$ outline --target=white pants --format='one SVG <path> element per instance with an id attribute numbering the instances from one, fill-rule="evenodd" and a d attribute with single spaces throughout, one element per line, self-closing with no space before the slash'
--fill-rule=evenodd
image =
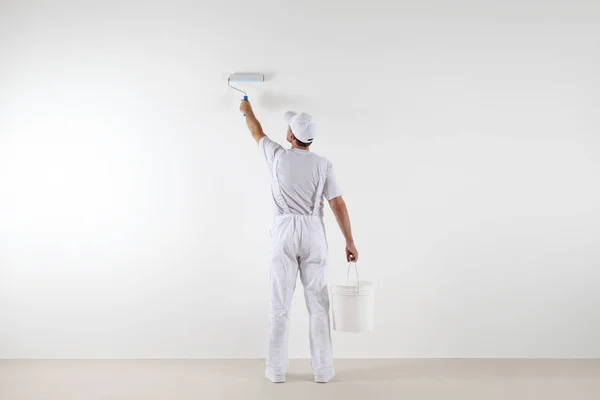
<path id="1" fill-rule="evenodd" d="M 293 215 L 287 214 L 276 217 L 271 233 L 272 238 L 271 249 L 270 286 L 269 340 L 267 363 L 267 372 L 276 375 L 285 375 L 288 367 L 288 353 L 287 348 L 290 312 L 298 271 L 304 288 L 304 293 L 310 321 L 310 344 L 313 368 L 315 375 L 332 375 L 333 367 L 329 314 L 329 300 L 327 286 L 326 265 L 328 252 L 324 226 L 321 218 L 317 216 Z"/>

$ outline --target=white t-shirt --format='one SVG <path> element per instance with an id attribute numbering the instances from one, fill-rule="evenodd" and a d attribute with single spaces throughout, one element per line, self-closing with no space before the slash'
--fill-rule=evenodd
<path id="1" fill-rule="evenodd" d="M 316 200 L 320 202 L 318 215 L 323 216 L 323 198 L 315 199 L 320 177 L 319 172 L 319 166 L 325 163 L 325 180 L 323 196 L 328 200 L 341 196 L 341 191 L 336 181 L 331 162 L 323 157 L 306 150 L 296 149 L 284 149 L 281 145 L 264 136 L 259 142 L 259 147 L 267 163 L 270 172 L 272 173 L 273 162 L 276 154 L 282 151 L 277 167 L 277 175 L 280 185 L 282 195 L 292 214 L 311 215 Z M 285 212 L 273 196 L 277 214 L 284 214 Z"/>

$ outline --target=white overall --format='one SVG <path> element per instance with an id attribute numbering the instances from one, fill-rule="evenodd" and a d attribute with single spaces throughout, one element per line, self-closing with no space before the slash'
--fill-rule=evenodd
<path id="1" fill-rule="evenodd" d="M 282 153 L 275 155 L 272 168 L 272 189 L 275 200 L 285 213 L 276 217 L 271 233 L 271 241 L 269 337 L 269 344 L 266 375 L 272 380 L 284 381 L 288 365 L 288 353 L 287 348 L 290 310 L 298 272 L 304 288 L 305 300 L 310 318 L 310 344 L 313 370 L 316 378 L 327 380 L 334 376 L 329 314 L 330 306 L 327 285 L 326 267 L 328 251 L 323 219 L 319 216 L 321 200 L 326 177 L 325 168 L 319 167 L 319 181 L 315 195 L 312 215 L 292 214 L 282 195 L 277 173 L 277 165 Z"/>

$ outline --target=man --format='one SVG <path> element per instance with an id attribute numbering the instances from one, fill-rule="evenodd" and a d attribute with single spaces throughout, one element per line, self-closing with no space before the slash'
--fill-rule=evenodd
<path id="1" fill-rule="evenodd" d="M 271 173 L 272 196 L 276 207 L 276 215 L 274 225 L 271 231 L 269 341 L 265 375 L 272 383 L 284 382 L 288 365 L 287 345 L 290 309 L 298 272 L 303 285 L 310 323 L 310 345 L 315 382 L 324 383 L 330 381 L 334 376 L 329 314 L 329 299 L 326 280 L 326 270 L 328 250 L 323 220 L 323 196 L 327 199 L 346 240 L 345 256 L 348 261 L 358 261 L 358 253 L 353 240 L 348 212 L 333 173 L 331 161 L 312 153 L 308 150 L 316 136 L 315 124 L 310 115 L 303 113 L 286 112 L 285 117 L 287 124 L 287 141 L 291 143 L 291 149 L 286 149 L 266 136 L 248 101 L 242 101 L 240 110 L 246 117 L 246 122 L 266 161 Z"/>

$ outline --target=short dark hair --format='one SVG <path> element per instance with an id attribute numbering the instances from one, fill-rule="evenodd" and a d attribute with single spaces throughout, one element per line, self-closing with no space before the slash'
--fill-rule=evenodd
<path id="1" fill-rule="evenodd" d="M 298 146 L 303 147 L 308 147 L 313 143 L 311 142 L 304 142 L 300 141 L 294 134 L 294 137 L 296 140 Z"/>

